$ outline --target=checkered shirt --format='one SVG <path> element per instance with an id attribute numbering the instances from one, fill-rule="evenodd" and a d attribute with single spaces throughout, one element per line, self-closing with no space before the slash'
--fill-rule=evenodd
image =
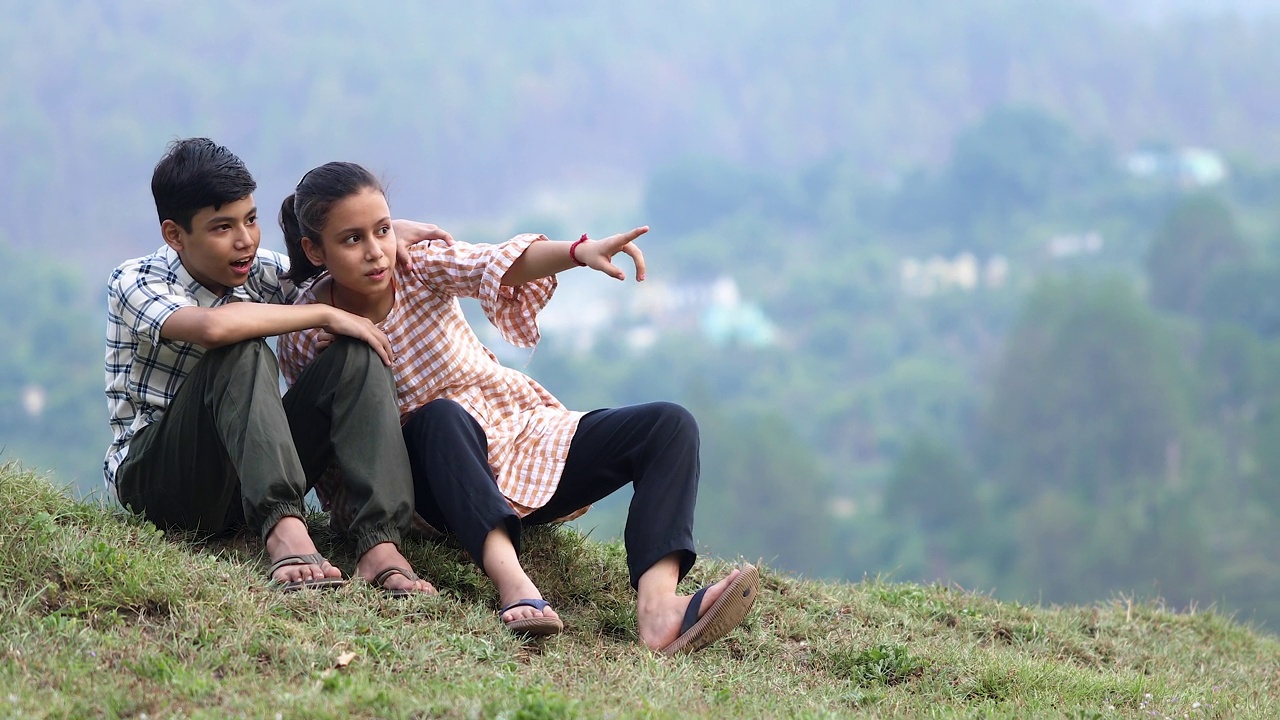
<path id="1" fill-rule="evenodd" d="M 396 353 L 394 372 L 402 418 L 434 399 L 445 398 L 460 402 L 484 428 L 488 442 L 488 459 L 503 494 L 521 518 L 547 503 L 556 489 L 578 422 L 584 413 L 569 410 L 539 384 L 521 372 L 503 366 L 475 335 L 462 312 L 458 297 L 478 298 L 486 316 L 508 342 L 527 349 L 536 345 L 540 337 L 535 314 L 546 305 L 558 284 L 554 275 L 514 287 L 500 285 L 502 276 L 531 243 L 545 238 L 538 235 L 522 235 L 500 244 L 418 244 L 411 247 L 412 269 L 396 268 L 394 278 L 397 290 L 394 306 L 380 325 Z M 283 375 L 291 385 L 316 354 L 320 330 L 310 329 L 281 336 L 278 347 Z M 303 291 L 300 303 L 320 302 L 313 293 L 314 283 Z M 319 493 L 332 499 L 332 492 L 318 486 Z"/>
<path id="2" fill-rule="evenodd" d="M 289 266 L 287 256 L 259 248 L 245 284 L 223 295 L 216 295 L 191 277 L 175 251 L 167 245 L 148 256 L 127 261 L 113 271 L 108 282 L 108 318 L 105 359 L 106 393 L 113 439 L 104 462 L 104 477 L 108 491 L 115 496 L 117 470 L 127 456 L 130 441 L 141 428 L 158 420 L 177 393 L 187 375 L 202 356 L 205 350 L 196 344 L 162 339 L 161 329 L 167 319 L 181 307 L 213 307 L 236 301 L 290 304 L 299 296 L 295 284 L 281 277 Z"/>

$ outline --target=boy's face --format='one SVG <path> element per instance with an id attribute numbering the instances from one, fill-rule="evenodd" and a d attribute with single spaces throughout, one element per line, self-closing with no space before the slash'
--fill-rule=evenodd
<path id="1" fill-rule="evenodd" d="M 188 232 L 173 220 L 165 220 L 162 224 L 162 233 L 166 241 L 179 255 L 185 268 L 203 286 L 216 294 L 223 294 L 229 289 L 243 285 L 247 279 L 260 242 L 260 228 L 257 221 L 257 209 L 252 194 L 217 208 L 207 207 L 197 212 L 192 219 L 192 231 Z"/>

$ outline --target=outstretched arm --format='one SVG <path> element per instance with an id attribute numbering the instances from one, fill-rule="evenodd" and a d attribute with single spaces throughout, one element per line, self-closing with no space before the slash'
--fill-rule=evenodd
<path id="1" fill-rule="evenodd" d="M 650 228 L 643 226 L 624 233 L 616 234 L 603 239 L 577 242 L 559 241 L 533 242 L 511 265 L 502 278 L 502 285 L 515 286 L 582 265 L 592 268 L 620 280 L 625 280 L 625 273 L 612 263 L 612 259 L 619 251 L 629 255 L 635 264 L 637 281 L 645 280 L 645 266 L 642 252 L 634 242 L 639 236 L 645 234 Z M 573 250 L 572 258 L 569 251 L 572 246 Z"/>
<path id="2" fill-rule="evenodd" d="M 288 305 L 248 302 L 233 302 L 217 307 L 207 308 L 192 306 L 179 308 L 170 315 L 160 329 L 161 336 L 166 339 L 192 343 L 210 349 L 251 339 L 271 336 L 311 328 L 322 328 L 330 333 L 350 336 L 368 343 L 388 366 L 392 365 L 393 357 L 390 341 L 370 320 L 327 305 L 320 304 Z"/>

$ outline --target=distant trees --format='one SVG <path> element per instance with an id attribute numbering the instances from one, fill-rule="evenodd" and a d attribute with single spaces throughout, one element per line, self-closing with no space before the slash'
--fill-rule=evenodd
<path id="1" fill-rule="evenodd" d="M 699 411 L 699 425 L 703 432 L 704 460 L 701 498 L 698 513 L 698 537 L 709 546 L 810 574 L 823 575 L 840 570 L 832 564 L 837 549 L 831 544 L 834 518 L 830 501 L 833 487 L 819 459 L 779 412 L 756 411 L 730 414 L 703 406 Z"/>
<path id="2" fill-rule="evenodd" d="M 0 265 L 0 307 L 8 309 L 0 315 L 0 339 L 5 347 L 0 353 L 0 451 L 31 466 L 58 470 L 59 482 L 77 482 L 84 490 L 101 487 L 100 466 L 110 437 L 107 431 L 102 362 L 105 319 L 95 317 L 86 284 L 76 269 L 61 267 L 33 253 L 19 253 L 0 240 L 0 251 L 8 260 Z"/>
<path id="3" fill-rule="evenodd" d="M 1211 284 L 1216 270 L 1246 258 L 1246 250 L 1230 210 L 1222 200 L 1210 194 L 1193 194 L 1180 201 L 1162 223 L 1148 249 L 1145 259 L 1145 267 L 1150 284 L 1150 297 L 1153 304 L 1160 309 L 1178 313 L 1195 314 L 1201 310 L 1206 299 L 1206 288 Z M 1230 285 L 1223 287 L 1220 282 L 1213 295 L 1214 313 L 1250 313 L 1249 309 L 1238 307 L 1237 296 Z M 1236 269 L 1232 274 L 1222 279 L 1232 283 L 1239 279 L 1251 279 L 1252 271 Z"/>
<path id="4" fill-rule="evenodd" d="M 664 232 L 677 236 L 709 228 L 737 213 L 746 211 L 758 216 L 773 216 L 789 214 L 791 201 L 788 188 L 778 177 L 719 159 L 699 157 L 688 157 L 660 166 L 650 175 L 645 192 L 644 215 L 652 225 L 663 228 Z"/>
<path id="5" fill-rule="evenodd" d="M 1280 275 L 1280 263 L 1242 259 L 1243 252 L 1232 253 L 1236 262 L 1216 261 L 1203 271 L 1208 273 L 1208 279 L 1201 277 L 1193 281 L 1202 285 L 1199 313 L 1204 322 L 1211 325 L 1228 323 L 1243 326 L 1259 336 L 1271 340 L 1280 339 Z"/>
<path id="6" fill-rule="evenodd" d="M 970 234 L 996 219 L 1018 213 L 1043 211 L 1053 199 L 1078 192 L 1112 173 L 1115 161 L 1106 148 L 1090 145 L 1057 117 L 1035 108 L 1007 107 L 991 111 L 975 125 L 961 132 L 955 142 L 953 154 L 941 178 L 943 198 L 949 216 Z"/>
<path id="7" fill-rule="evenodd" d="M 951 236 L 950 251 L 1010 251 L 1009 231 L 1022 226 L 1033 214 L 1048 214 L 1119 176 L 1114 156 L 1108 146 L 1084 139 L 1057 117 L 1033 107 L 997 107 L 957 135 L 950 158 L 936 175 L 917 171 L 906 176 L 901 191 L 887 205 L 890 224 L 911 232 L 943 229 Z"/>
<path id="8" fill-rule="evenodd" d="M 1120 489 L 1130 484 L 1176 482 L 1178 448 L 1189 417 L 1186 375 L 1175 339 L 1163 322 L 1146 307 L 1127 281 L 1117 278 L 1097 280 L 1045 278 L 1029 296 L 1020 320 L 1009 337 L 990 389 L 990 401 L 984 415 L 981 448 L 985 463 L 1009 500 L 1025 504 L 1050 489 L 1075 495 L 1089 504 L 1101 506 Z"/>
<path id="9" fill-rule="evenodd" d="M 993 548 L 985 542 L 997 534 L 990 531 L 988 511 L 979 494 L 980 476 L 959 449 L 937 437 L 922 433 L 913 433 L 906 442 L 888 477 L 884 493 L 883 508 L 886 518 L 921 534 L 923 538 L 928 579 L 950 580 L 954 577 L 953 568 L 957 562 L 975 555 L 989 557 Z"/>
<path id="10" fill-rule="evenodd" d="M 1280 275 L 1259 230 L 1280 229 L 1277 208 L 1252 184 L 1247 207 L 1225 183 L 1211 195 L 1123 174 L 1118 156 L 1041 110 L 999 107 L 961 134 L 949 159 L 937 169 L 919 168 L 896 183 L 872 182 L 844 155 L 785 174 L 705 159 L 670 165 L 648 185 L 649 211 L 665 225 L 688 228 L 650 256 L 676 273 L 726 271 L 779 322 L 779 348 L 728 354 L 694 338 L 650 349 L 646 372 L 616 373 L 605 397 L 656 388 L 688 397 L 689 378 L 700 378 L 705 472 L 698 532 L 711 549 L 730 548 L 809 572 L 825 567 L 845 578 L 886 571 L 903 578 L 951 580 L 1023 599 L 1086 601 L 1121 591 L 1160 595 L 1176 605 L 1215 599 L 1229 588 L 1267 617 L 1280 619 L 1280 603 L 1267 599 L 1279 586 L 1253 577 L 1261 569 L 1280 567 L 1246 547 L 1280 508 L 1280 304 L 1274 291 Z M 1001 253 L 1011 269 L 1003 284 L 953 283 L 925 296 L 904 292 L 903 259 Z M 1101 238 L 1087 259 L 1053 253 L 1048 239 L 1087 231 Z"/>

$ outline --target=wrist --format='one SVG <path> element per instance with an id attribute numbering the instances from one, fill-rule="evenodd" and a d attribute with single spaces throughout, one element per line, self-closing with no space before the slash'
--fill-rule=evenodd
<path id="1" fill-rule="evenodd" d="M 316 303 L 315 306 L 321 309 L 320 323 L 319 327 L 329 331 L 338 320 L 341 310 L 335 306 L 322 303 Z"/>
<path id="2" fill-rule="evenodd" d="M 578 267 L 586 266 L 586 263 L 578 259 L 576 252 L 580 245 L 588 241 L 588 236 L 585 232 L 580 238 L 572 243 L 569 247 L 569 256 L 571 261 Z"/>

